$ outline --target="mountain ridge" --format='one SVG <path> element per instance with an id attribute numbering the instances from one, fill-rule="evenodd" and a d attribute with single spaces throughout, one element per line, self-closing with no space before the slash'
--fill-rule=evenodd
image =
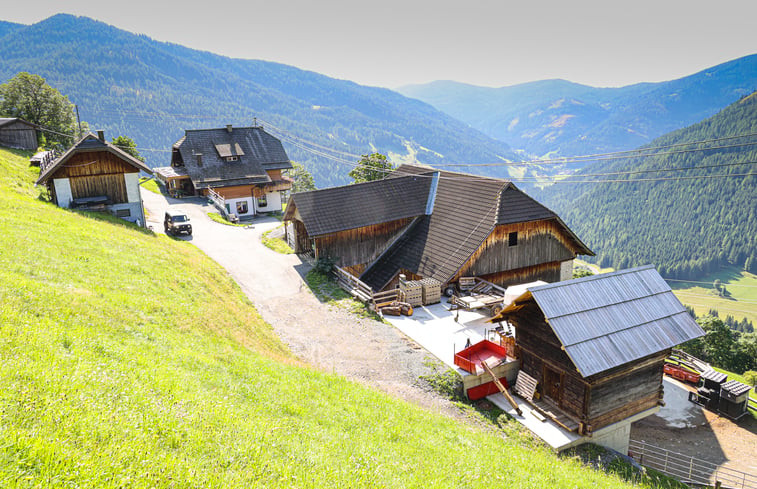
<path id="1" fill-rule="evenodd" d="M 482 87 L 454 82 L 433 82 L 423 85 L 411 85 L 399 88 L 400 93 L 418 98 L 467 123 L 483 132 L 533 156 L 566 156 L 633 149 L 673 130 L 690 125 L 708 117 L 757 88 L 757 53 L 719 64 L 685 77 L 665 82 L 652 83 L 644 82 L 621 87 L 593 87 L 559 79 L 543 80 L 496 88 Z"/>
<path id="2" fill-rule="evenodd" d="M 81 117 L 111 135 L 124 134 L 134 138 L 152 166 L 166 165 L 171 144 L 181 137 L 185 129 L 222 126 L 226 124 L 249 125 L 254 116 L 304 139 L 354 155 L 377 151 L 387 153 L 397 162 L 414 161 L 430 164 L 446 162 L 487 162 L 518 158 L 505 144 L 482 134 L 425 103 L 382 88 L 364 86 L 274 62 L 231 58 L 154 40 L 145 35 L 137 35 L 86 17 L 59 14 L 34 24 L 11 30 L 0 39 L 0 79 L 8 79 L 21 70 L 37 73 L 79 105 Z M 286 141 L 291 159 L 303 162 L 313 174 L 319 186 L 348 183 L 347 174 L 358 158 L 341 155 L 338 162 L 319 158 Z"/>

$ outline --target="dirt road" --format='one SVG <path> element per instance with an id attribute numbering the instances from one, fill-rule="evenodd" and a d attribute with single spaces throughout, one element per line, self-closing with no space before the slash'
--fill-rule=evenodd
<path id="1" fill-rule="evenodd" d="M 214 222 L 206 214 L 216 210 L 203 199 L 173 199 L 142 189 L 143 201 L 149 215 L 148 224 L 156 232 L 163 232 L 162 216 L 168 207 L 184 210 L 190 216 L 193 226 L 193 236 L 175 238 L 191 241 L 227 270 L 237 282 L 265 319 L 298 357 L 318 368 L 356 380 L 436 412 L 458 415 L 458 410 L 438 395 L 423 388 L 418 381 L 419 376 L 430 371 L 424 364 L 429 355 L 391 326 L 369 319 L 360 318 L 346 310 L 321 303 L 310 291 L 302 279 L 311 266 L 295 255 L 283 255 L 266 248 L 261 241 L 261 234 L 280 225 L 280 221 L 270 217 L 255 218 L 251 228 L 229 226 Z"/>

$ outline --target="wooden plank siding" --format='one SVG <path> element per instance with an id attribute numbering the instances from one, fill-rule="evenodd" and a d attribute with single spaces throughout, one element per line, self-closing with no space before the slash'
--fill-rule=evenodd
<path id="1" fill-rule="evenodd" d="M 109 174 L 107 175 L 85 176 L 73 177 L 69 179 L 72 198 L 74 199 L 99 196 L 107 196 L 112 204 L 128 203 L 126 184 L 123 174 Z"/>
<path id="2" fill-rule="evenodd" d="M 71 194 L 73 199 L 98 196 L 107 196 L 113 204 L 128 203 L 126 184 L 124 177 L 124 173 L 138 173 L 138 169 L 124 162 L 114 154 L 106 151 L 96 151 L 94 152 L 82 152 L 74 155 L 62 166 L 56 170 L 52 178 L 68 178 L 71 190 Z"/>
<path id="3" fill-rule="evenodd" d="M 3 125 L 0 129 L 0 146 L 30 150 L 36 150 L 38 146 L 36 129 L 27 123 L 19 121 L 16 121 L 11 123 Z"/>
<path id="4" fill-rule="evenodd" d="M 317 237 L 315 241 L 316 257 L 329 257 L 337 260 L 337 266 L 346 267 L 373 262 L 411 222 L 412 218 L 407 218 L 348 230 Z"/>
<path id="5" fill-rule="evenodd" d="M 490 274 L 481 275 L 480 278 L 501 286 L 506 287 L 512 285 L 528 283 L 540 280 L 551 283 L 560 281 L 561 262 L 552 262 L 532 266 L 514 270 L 505 270 Z M 454 277 L 452 281 L 459 280 L 459 276 L 466 276 L 458 274 Z"/>
<path id="6" fill-rule="evenodd" d="M 253 195 L 253 185 L 243 185 L 241 186 L 216 187 L 212 187 L 214 191 L 215 191 L 225 199 L 251 198 Z M 207 194 L 207 190 L 205 190 L 205 194 Z"/>
<path id="7" fill-rule="evenodd" d="M 578 251 L 575 245 L 554 220 L 541 220 L 528 222 L 496 226 L 492 232 L 466 262 L 452 280 L 456 280 L 461 276 L 479 276 L 499 285 L 509 285 L 542 279 L 549 282 L 560 281 L 559 266 L 560 262 L 574 259 Z M 517 244 L 513 246 L 508 245 L 510 233 L 517 233 Z"/>

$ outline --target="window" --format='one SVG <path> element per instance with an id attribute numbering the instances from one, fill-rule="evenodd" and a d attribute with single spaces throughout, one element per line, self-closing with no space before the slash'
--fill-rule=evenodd
<path id="1" fill-rule="evenodd" d="M 268 195 L 264 194 L 260 197 L 258 197 L 258 207 L 267 207 L 267 196 Z"/>
<path id="2" fill-rule="evenodd" d="M 130 211 L 130 209 L 117 209 L 116 212 L 116 217 L 122 218 L 131 216 Z"/>
<path id="3" fill-rule="evenodd" d="M 517 246 L 518 242 L 518 233 L 516 232 L 510 232 L 508 238 L 508 246 L 510 247 Z"/>
<path id="4" fill-rule="evenodd" d="M 226 161 L 229 162 L 238 161 L 238 157 L 236 156 L 230 156 L 226 158 Z"/>
<path id="5" fill-rule="evenodd" d="M 238 201 L 236 204 L 236 210 L 238 215 L 244 214 L 248 213 L 248 205 L 247 201 Z"/>

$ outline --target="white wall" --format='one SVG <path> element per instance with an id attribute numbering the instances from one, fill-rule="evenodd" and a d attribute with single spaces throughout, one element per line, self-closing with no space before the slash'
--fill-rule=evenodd
<path id="1" fill-rule="evenodd" d="M 59 207 L 69 208 L 72 200 L 73 200 L 71 191 L 70 182 L 68 178 L 61 179 L 53 179 L 53 183 L 55 191 L 56 200 Z"/>
<path id="2" fill-rule="evenodd" d="M 569 280 L 573 278 L 573 260 L 569 260 L 561 262 L 560 277 L 560 281 Z"/>
<path id="3" fill-rule="evenodd" d="M 282 205 L 281 193 L 277 191 L 278 192 L 267 193 L 266 196 L 267 202 L 267 206 L 262 207 L 257 203 L 257 212 L 270 212 L 281 211 Z"/>
<path id="4" fill-rule="evenodd" d="M 141 198 L 139 188 L 139 172 L 135 173 L 124 173 L 124 176 L 127 194 L 127 202 L 134 203 L 141 202 Z"/>
<path id="5" fill-rule="evenodd" d="M 239 217 L 248 216 L 254 215 L 255 209 L 252 197 L 248 197 L 244 198 L 230 199 L 225 199 L 225 204 L 228 205 L 229 212 L 235 214 Z M 237 212 L 237 202 L 243 202 L 247 202 L 248 212 L 244 214 Z"/>

